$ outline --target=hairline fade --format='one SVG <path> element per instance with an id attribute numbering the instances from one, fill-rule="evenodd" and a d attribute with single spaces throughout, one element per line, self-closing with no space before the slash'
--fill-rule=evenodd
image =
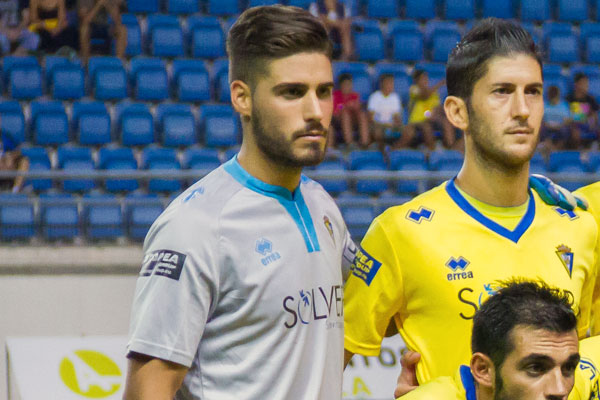
<path id="1" fill-rule="evenodd" d="M 333 48 L 326 29 L 320 20 L 302 8 L 291 6 L 274 5 L 254 7 L 245 10 L 231 28 L 228 34 L 226 45 L 229 62 L 229 81 L 241 80 L 253 88 L 258 76 L 267 74 L 269 62 L 304 52 L 309 53 L 319 53 L 327 56 L 331 61 Z"/>

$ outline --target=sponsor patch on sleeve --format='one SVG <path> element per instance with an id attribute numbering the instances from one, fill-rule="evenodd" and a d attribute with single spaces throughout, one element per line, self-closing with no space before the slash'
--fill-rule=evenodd
<path id="1" fill-rule="evenodd" d="M 185 254 L 170 250 L 158 250 L 145 255 L 141 271 L 139 276 L 149 276 L 153 274 L 157 276 L 164 276 L 175 280 L 179 280 L 186 258 Z"/>
<path id="2" fill-rule="evenodd" d="M 358 247 L 354 261 L 352 269 L 352 274 L 357 277 L 361 279 L 369 286 L 381 266 L 381 262 L 377 260 L 360 247 Z"/>

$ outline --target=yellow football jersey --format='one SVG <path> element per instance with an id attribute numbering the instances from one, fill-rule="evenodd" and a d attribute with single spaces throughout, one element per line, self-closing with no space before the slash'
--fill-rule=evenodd
<path id="1" fill-rule="evenodd" d="M 457 366 L 469 362 L 470 353 L 470 337 L 473 315 L 483 301 L 495 291 L 499 281 L 517 277 L 543 280 L 549 284 L 572 292 L 580 320 L 579 331 L 581 338 L 587 334 L 595 275 L 595 247 L 597 239 L 597 226 L 592 216 L 584 211 L 568 211 L 548 205 L 530 190 L 527 212 L 512 231 L 484 216 L 461 195 L 451 180 L 402 205 L 390 208 L 374 220 L 361 244 L 352 273 L 345 286 L 345 347 L 348 351 L 365 355 L 378 355 L 382 339 L 389 321 L 393 319 L 408 348 L 421 354 L 416 376 L 421 384 L 437 377 L 451 375 Z"/>
<path id="2" fill-rule="evenodd" d="M 436 378 L 398 399 L 405 400 L 476 400 L 475 384 L 468 365 L 461 365 L 453 377 L 448 376 Z M 600 337 L 594 337 L 585 339 L 580 342 L 580 350 L 581 360 L 575 372 L 575 383 L 572 391 L 569 396 L 569 400 L 599 400 L 599 382 L 600 371 L 597 366 L 600 366 Z"/>
<path id="3" fill-rule="evenodd" d="M 600 182 L 594 183 L 579 189 L 575 192 L 581 195 L 587 200 L 589 205 L 588 210 L 595 218 L 600 229 Z M 594 291 L 594 297 L 592 309 L 591 335 L 600 335 L 600 276 L 596 283 L 596 287 Z M 599 242 L 597 246 L 597 259 L 600 260 L 600 234 L 599 236 Z"/>

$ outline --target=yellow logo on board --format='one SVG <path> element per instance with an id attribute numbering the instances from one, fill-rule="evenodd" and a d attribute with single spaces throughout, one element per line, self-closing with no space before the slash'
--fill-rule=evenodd
<path id="1" fill-rule="evenodd" d="M 97 399 L 106 397 L 115 393 L 120 387 L 122 383 L 122 374 L 117 364 L 109 357 L 97 351 L 91 350 L 76 350 L 61 361 L 59 369 L 60 376 L 64 384 L 72 391 L 85 397 Z"/>

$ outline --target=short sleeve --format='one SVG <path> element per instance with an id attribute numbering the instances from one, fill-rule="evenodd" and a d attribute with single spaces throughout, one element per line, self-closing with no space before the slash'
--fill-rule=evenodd
<path id="1" fill-rule="evenodd" d="M 217 239 L 214 234 L 200 231 L 196 232 L 197 227 L 210 226 L 200 218 L 189 215 L 195 210 L 185 210 L 175 211 L 170 215 L 162 215 L 152 227 L 145 241 L 143 265 L 137 282 L 132 309 L 128 352 L 134 352 L 170 361 L 190 367 L 197 351 L 207 321 L 210 316 L 212 304 L 217 295 L 218 277 Z"/>
<path id="2" fill-rule="evenodd" d="M 372 112 L 376 112 L 376 91 L 369 96 L 367 106 L 367 110 Z"/>
<path id="3" fill-rule="evenodd" d="M 378 217 L 371 225 L 357 252 L 351 274 L 346 284 L 344 294 L 345 348 L 350 352 L 371 356 L 375 356 L 379 354 L 381 342 L 391 318 L 403 308 L 403 300 L 402 279 L 394 249 Z"/>

